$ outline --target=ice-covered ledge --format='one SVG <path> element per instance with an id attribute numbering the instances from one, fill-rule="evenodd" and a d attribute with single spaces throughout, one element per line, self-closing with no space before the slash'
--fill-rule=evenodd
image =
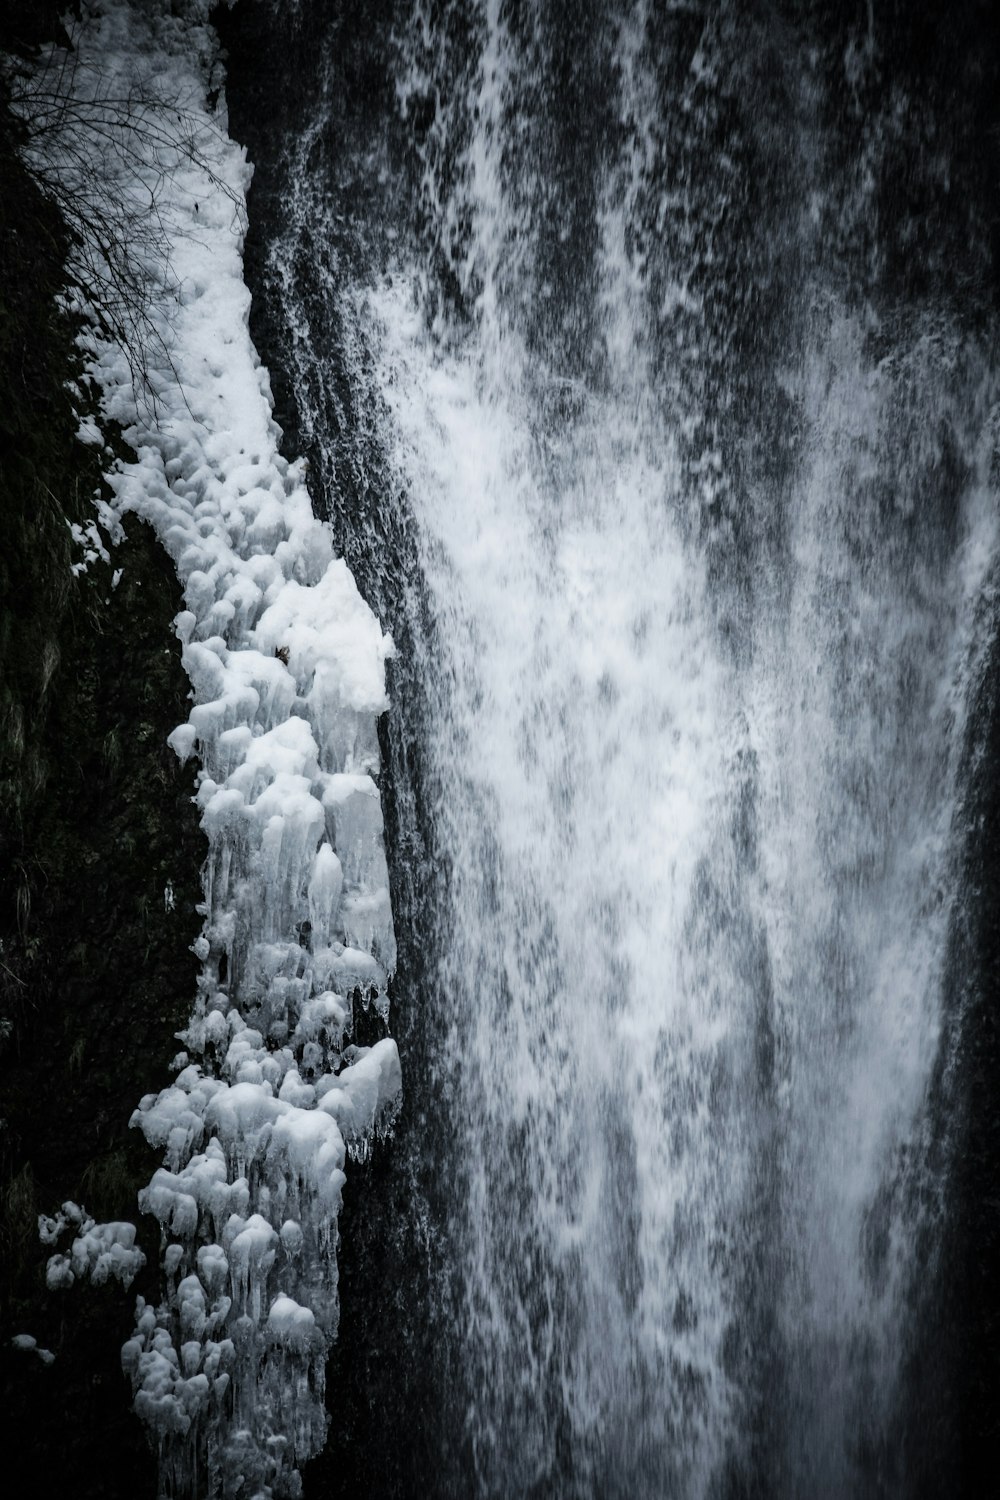
<path id="1" fill-rule="evenodd" d="M 387 982 L 396 958 L 378 796 L 376 718 L 385 709 L 384 662 L 393 649 L 332 547 L 329 528 L 314 517 L 300 469 L 280 457 L 267 377 L 248 336 L 249 295 L 242 275 L 242 204 L 250 173 L 242 151 L 227 138 L 224 105 L 208 106 L 221 81 L 207 3 L 144 5 L 141 16 L 116 0 L 86 6 L 78 40 L 80 86 L 176 102 L 184 117 L 183 142 L 150 138 L 104 156 L 109 191 L 135 207 L 156 192 L 161 261 L 152 258 L 145 344 L 139 351 L 94 338 L 90 351 L 106 417 L 118 420 L 137 458 L 109 472 L 118 507 L 151 523 L 176 564 L 187 606 L 176 621 L 194 697 L 190 718 L 170 738 L 176 752 L 199 761 L 198 799 L 207 840 L 199 990 L 173 1083 L 141 1101 L 132 1121 L 165 1158 L 139 1202 L 162 1226 L 164 1289 L 159 1307 L 138 1304 L 136 1331 L 123 1350 L 138 1410 L 160 1452 L 161 1493 L 178 1496 L 299 1494 L 298 1468 L 325 1439 L 324 1364 L 337 1324 L 337 1227 L 346 1152 L 364 1155 L 375 1133 L 391 1128 L 400 1093 L 399 1055 L 390 1037 L 369 1049 L 351 1045 L 352 1007 L 374 1005 L 388 1015 Z"/>

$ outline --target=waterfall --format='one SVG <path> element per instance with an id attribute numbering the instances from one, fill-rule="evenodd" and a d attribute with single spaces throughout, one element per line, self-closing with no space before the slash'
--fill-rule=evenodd
<path id="1" fill-rule="evenodd" d="M 111 76 L 170 79 L 191 125 L 166 167 L 155 151 L 119 182 L 123 194 L 157 193 L 169 265 L 153 290 L 144 405 L 117 349 L 94 336 L 92 371 L 137 457 L 111 469 L 119 508 L 149 519 L 177 565 L 187 604 L 177 623 L 195 703 L 170 743 L 197 760 L 206 854 L 202 975 L 175 1082 L 142 1100 L 132 1120 L 165 1158 L 140 1200 L 163 1228 L 162 1304 L 140 1307 L 123 1359 L 160 1454 L 163 1493 L 576 1500 L 906 1496 L 947 1491 L 963 1454 L 967 1311 L 948 1333 L 954 1272 L 994 1210 L 973 1200 L 990 1179 L 969 1141 L 998 1136 L 985 1024 L 995 818 L 998 514 L 995 220 L 996 62 L 984 61 L 989 26 L 971 1 L 958 16 L 731 0 L 348 0 L 336 7 L 291 0 L 215 13 L 228 59 L 229 121 L 207 4 L 133 6 L 87 6 L 91 53 Z M 132 1225 L 99 1225 L 69 1204 L 45 1233 L 82 1225 L 78 1249 L 50 1266 L 53 1291 L 109 1259 L 135 1274 Z M 237 140 L 257 164 L 243 284 L 244 161 Z M 987 1380 L 980 1334 L 967 1387 Z"/>
<path id="2" fill-rule="evenodd" d="M 906 1408 L 922 1288 L 932 1283 L 947 1205 L 941 1067 L 956 1045 L 952 935 L 964 909 L 961 868 L 971 709 L 991 664 L 997 542 L 995 364 L 973 274 L 985 240 L 972 182 L 964 228 L 946 176 L 976 176 L 959 140 L 932 160 L 913 143 L 942 127 L 919 103 L 905 28 L 741 6 L 417 4 L 368 20 L 366 91 L 354 91 L 347 16 L 329 36 L 296 9 L 300 43 L 320 58 L 321 83 L 284 142 L 260 202 L 271 227 L 261 265 L 275 356 L 284 359 L 299 436 L 363 589 L 402 646 L 390 716 L 397 909 L 423 921 L 402 991 L 414 1100 L 394 1148 L 413 1223 L 365 1231 L 425 1248 L 428 1334 L 399 1333 L 399 1354 L 429 1359 L 430 1431 L 396 1440 L 428 1457 L 427 1493 L 493 1495 L 897 1494 L 915 1482 Z M 920 179 L 909 209 L 890 198 L 905 162 Z M 386 1371 L 371 1388 L 392 1403 Z"/>

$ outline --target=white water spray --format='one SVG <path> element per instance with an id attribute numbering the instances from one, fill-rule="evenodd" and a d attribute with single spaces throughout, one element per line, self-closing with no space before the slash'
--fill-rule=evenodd
<path id="1" fill-rule="evenodd" d="M 558 186 L 526 143 L 545 131 L 511 101 L 545 95 L 543 10 L 511 26 L 488 5 L 478 18 L 479 64 L 436 84 L 447 105 L 424 138 L 423 194 L 434 244 L 475 306 L 468 334 L 414 309 L 422 274 L 400 264 L 393 286 L 363 303 L 379 325 L 380 384 L 396 425 L 394 466 L 415 518 L 438 654 L 423 661 L 431 707 L 428 750 L 438 835 L 451 871 L 438 978 L 463 1186 L 455 1211 L 469 1403 L 466 1418 L 478 1494 L 715 1494 L 767 1427 L 773 1480 L 799 1493 L 847 1494 L 864 1435 L 886 1430 L 899 1371 L 913 1234 L 931 1195 L 920 1174 L 927 1097 L 940 1029 L 943 954 L 954 897 L 952 830 L 966 707 L 978 668 L 975 630 L 996 550 L 991 378 L 945 318 L 908 332 L 881 364 L 866 356 L 862 327 L 817 280 L 812 317 L 785 381 L 802 433 L 781 551 L 763 551 L 734 650 L 725 581 L 711 567 L 732 539 L 692 521 L 728 462 L 720 450 L 681 462 L 716 355 L 695 281 L 707 262 L 692 201 L 663 195 L 658 220 L 674 246 L 658 311 L 635 217 L 662 139 L 643 8 L 614 31 L 623 148 L 600 158 L 594 296 L 603 351 L 595 379 L 532 328 L 549 297 L 577 306 L 579 290 L 544 284 L 546 216 L 580 185 Z M 403 42 L 402 103 L 426 94 L 443 52 L 425 15 Z M 656 377 L 657 320 L 677 316 L 685 329 L 683 370 Z M 709 25 L 689 62 L 692 98 L 712 85 L 716 39 Z M 777 504 L 763 489 L 744 500 L 746 526 Z"/>

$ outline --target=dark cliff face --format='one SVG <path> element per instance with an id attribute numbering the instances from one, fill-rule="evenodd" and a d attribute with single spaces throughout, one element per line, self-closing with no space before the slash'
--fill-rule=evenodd
<path id="1" fill-rule="evenodd" d="M 195 911 L 203 847 L 192 799 L 193 777 L 166 746 L 166 736 L 186 715 L 187 683 L 170 623 L 182 604 L 172 565 L 147 527 L 132 519 L 126 540 L 74 576 L 84 552 L 69 530 L 94 521 L 93 496 L 102 493 L 101 451 L 76 440 L 80 417 L 90 400 L 74 341 L 76 328 L 54 300 L 65 285 L 65 231 L 15 156 L 16 127 L 4 108 L 0 120 L 0 793 L 0 1352 L 5 1420 L 12 1439 L 5 1477 L 18 1493 L 135 1497 L 156 1493 L 155 1463 L 131 1407 L 119 1349 L 131 1330 L 135 1292 L 156 1296 L 157 1233 L 139 1229 L 148 1269 L 127 1294 L 116 1284 L 48 1292 L 36 1218 L 72 1198 L 99 1220 L 137 1218 L 136 1195 L 157 1162 L 127 1124 L 140 1096 L 163 1085 L 195 992 L 196 963 L 189 949 L 201 925 Z M 56 1356 L 52 1365 L 10 1346 L 16 1334 L 29 1334 Z M 82 383 L 75 411 L 67 386 L 70 380 Z"/>
<path id="2" fill-rule="evenodd" d="M 453 1190 L 434 1070 L 438 1017 L 425 953 L 433 950 L 439 891 L 448 878 L 435 845 L 434 788 L 428 785 L 420 731 L 429 711 L 416 659 L 418 647 L 432 638 L 406 504 L 390 477 L 381 442 L 385 414 L 373 381 L 358 369 L 349 317 L 342 318 L 329 286 L 379 278 L 392 236 L 410 230 L 414 163 L 396 113 L 391 63 L 396 5 L 353 0 L 333 8 L 252 3 L 214 15 L 225 50 L 230 131 L 254 163 L 244 275 L 252 293 L 251 335 L 269 371 L 286 458 L 307 457 L 310 491 L 363 595 L 397 645 L 397 658 L 386 665 L 390 709 L 379 724 L 383 766 L 380 783 L 398 958 L 391 990 L 391 1029 L 408 1068 L 395 1136 L 362 1165 L 350 1161 L 339 1228 L 340 1322 L 326 1377 L 332 1423 L 327 1447 L 303 1474 L 307 1496 L 436 1494 L 443 1456 L 461 1444 L 463 1388 L 457 1370 L 447 1368 L 448 1346 L 441 1321 L 447 1302 L 446 1201 Z M 306 173 L 308 189 L 297 199 L 291 179 Z M 294 330 L 289 317 L 289 275 L 299 323 Z"/>
<path id="3" fill-rule="evenodd" d="M 995 1192 L 1000 1163 L 1000 643 L 994 630 L 977 689 L 964 750 L 966 781 L 961 811 L 961 896 L 949 934 L 945 1025 L 933 1083 L 934 1106 L 931 1157 L 944 1185 L 940 1215 L 917 1249 L 918 1274 L 912 1290 L 913 1334 L 908 1351 L 904 1391 L 909 1405 L 900 1413 L 900 1440 L 909 1493 L 926 1500 L 945 1494 L 972 1497 L 982 1494 L 993 1465 L 997 1401 L 1000 1383 L 1000 1219 Z"/>

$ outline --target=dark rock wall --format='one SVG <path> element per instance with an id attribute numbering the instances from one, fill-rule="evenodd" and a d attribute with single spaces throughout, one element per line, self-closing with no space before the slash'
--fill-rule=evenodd
<path id="1" fill-rule="evenodd" d="M 172 565 L 146 526 L 130 519 L 127 540 L 75 577 L 70 567 L 83 556 L 68 527 L 94 520 L 93 497 L 102 489 L 100 449 L 80 444 L 67 381 L 82 382 L 78 411 L 89 405 L 73 325 L 54 300 L 65 284 L 63 227 L 20 164 L 15 151 L 17 128 L 4 107 L 0 116 L 0 1356 L 8 1493 L 139 1499 L 156 1493 L 155 1463 L 131 1408 L 118 1354 L 131 1329 L 135 1291 L 155 1292 L 158 1234 L 140 1228 L 148 1269 L 127 1294 L 116 1284 L 48 1292 L 36 1217 L 73 1198 L 99 1220 L 137 1218 L 136 1195 L 157 1163 L 127 1122 L 141 1095 L 162 1085 L 193 999 L 197 965 L 189 949 L 198 932 L 199 869 L 204 848 L 192 799 L 193 776 L 165 745 L 166 734 L 186 717 L 187 683 L 170 623 L 182 604 Z M 9 1342 L 26 1332 L 57 1356 L 49 1367 Z"/>
<path id="2" fill-rule="evenodd" d="M 285 457 L 306 456 L 314 508 L 331 522 L 336 547 L 347 561 L 364 596 L 396 643 L 397 657 L 386 665 L 390 709 L 379 724 L 383 766 L 380 782 L 398 956 L 389 1020 L 407 1070 L 395 1136 L 364 1164 L 349 1163 L 339 1230 L 340 1323 L 326 1378 L 332 1421 L 327 1449 L 305 1470 L 306 1496 L 431 1496 L 464 1443 L 462 1374 L 448 1365 L 451 1347 L 443 1326 L 460 1315 L 449 1305 L 447 1203 L 457 1190 L 435 1058 L 441 1018 L 424 955 L 441 950 L 438 894 L 449 878 L 435 843 L 435 787 L 428 782 L 421 732 L 430 711 L 418 658 L 435 634 L 426 611 L 406 497 L 395 489 L 382 449 L 381 400 L 329 288 L 382 274 L 391 234 L 408 232 L 417 166 L 395 108 L 391 33 L 401 9 L 390 0 L 296 7 L 253 0 L 214 16 L 225 50 L 230 131 L 254 161 L 244 273 L 252 292 L 251 333 L 271 376 Z M 302 169 L 308 180 L 293 190 L 292 174 Z"/>

